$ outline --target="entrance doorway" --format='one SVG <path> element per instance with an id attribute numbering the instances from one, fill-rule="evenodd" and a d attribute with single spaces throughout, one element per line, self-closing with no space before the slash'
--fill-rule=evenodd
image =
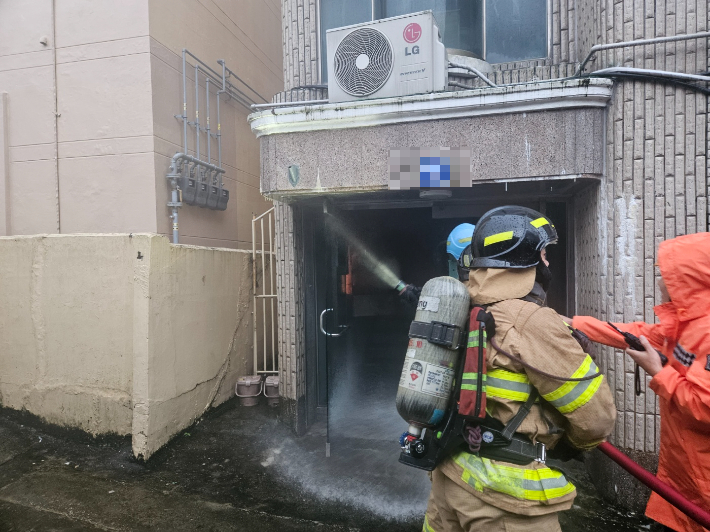
<path id="1" fill-rule="evenodd" d="M 548 305 L 564 315 L 574 309 L 574 288 L 571 198 L 575 192 L 589 183 L 579 180 L 481 185 L 469 189 L 453 190 L 450 197 L 423 198 L 418 191 L 396 192 L 392 191 L 317 199 L 302 205 L 306 293 L 306 397 L 308 425 L 321 418 L 327 425 L 327 452 L 334 454 L 351 453 L 365 448 L 381 454 L 376 467 L 380 472 L 391 467 L 394 475 L 410 468 L 397 464 L 399 454 L 398 439 L 408 424 L 396 414 L 395 399 L 411 321 L 416 309 L 401 299 L 393 288 L 398 280 L 421 287 L 430 278 L 447 274 L 446 241 L 449 231 L 462 222 L 475 223 L 488 209 L 501 205 L 516 204 L 539 210 L 552 219 L 560 236 L 559 243 L 547 250 L 555 280 L 548 296 Z M 381 267 L 373 269 L 373 260 Z M 371 467 L 365 462 L 357 467 Z M 389 460 L 386 468 L 382 460 Z"/>

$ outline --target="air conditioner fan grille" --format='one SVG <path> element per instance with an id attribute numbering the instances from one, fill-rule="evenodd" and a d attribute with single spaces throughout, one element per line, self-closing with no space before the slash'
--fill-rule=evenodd
<path id="1" fill-rule="evenodd" d="M 391 45 L 385 34 L 371 28 L 361 28 L 350 33 L 339 44 L 334 55 L 334 72 L 337 83 L 346 92 L 354 96 L 366 96 L 372 94 L 381 88 L 387 82 L 393 67 L 393 54 Z"/>

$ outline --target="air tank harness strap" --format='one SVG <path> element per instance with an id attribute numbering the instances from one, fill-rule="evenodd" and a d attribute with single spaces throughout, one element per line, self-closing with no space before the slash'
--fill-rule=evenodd
<path id="1" fill-rule="evenodd" d="M 449 349 L 455 350 L 459 348 L 461 344 L 462 334 L 461 328 L 456 325 L 437 321 L 427 322 L 423 322 L 413 321 L 410 326 L 409 333 L 409 338 L 422 338 L 433 344 L 445 347 Z"/>

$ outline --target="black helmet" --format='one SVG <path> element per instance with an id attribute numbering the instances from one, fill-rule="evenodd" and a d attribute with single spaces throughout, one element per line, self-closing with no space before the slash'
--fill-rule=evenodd
<path id="1" fill-rule="evenodd" d="M 481 217 L 476 225 L 472 241 L 472 261 L 471 268 L 529 268 L 537 265 L 540 260 L 540 251 L 548 245 L 557 243 L 558 235 L 550 219 L 538 212 L 528 208 L 517 206 L 504 206 L 490 210 Z"/>

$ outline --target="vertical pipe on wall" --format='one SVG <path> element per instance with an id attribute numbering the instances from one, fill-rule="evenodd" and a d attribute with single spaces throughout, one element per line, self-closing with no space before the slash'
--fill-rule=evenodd
<path id="1" fill-rule="evenodd" d="M 196 157 L 199 161 L 200 157 L 200 134 L 199 111 L 199 79 L 198 81 L 199 73 L 199 66 L 196 64 L 194 68 L 195 72 L 195 119 L 196 141 Z"/>
<path id="2" fill-rule="evenodd" d="M 209 94 L 209 87 L 210 81 L 208 77 L 206 79 L 205 91 L 206 101 L 206 127 L 207 147 L 207 151 L 208 163 L 212 164 L 211 163 L 211 145 L 210 122 Z"/>
<path id="3" fill-rule="evenodd" d="M 172 220 L 173 244 L 179 244 L 178 218 L 178 210 L 177 206 L 172 206 L 172 215 L 171 213 Z M 177 204 L 179 200 L 178 192 L 177 187 L 174 187 L 171 192 L 171 199 L 173 204 Z"/>
<path id="4" fill-rule="evenodd" d="M 186 49 L 182 49 L 182 79 L 183 101 L 183 117 L 182 115 L 183 123 L 183 153 L 188 154 L 187 139 L 187 129 L 188 125 L 187 114 L 187 107 L 186 84 Z"/>

